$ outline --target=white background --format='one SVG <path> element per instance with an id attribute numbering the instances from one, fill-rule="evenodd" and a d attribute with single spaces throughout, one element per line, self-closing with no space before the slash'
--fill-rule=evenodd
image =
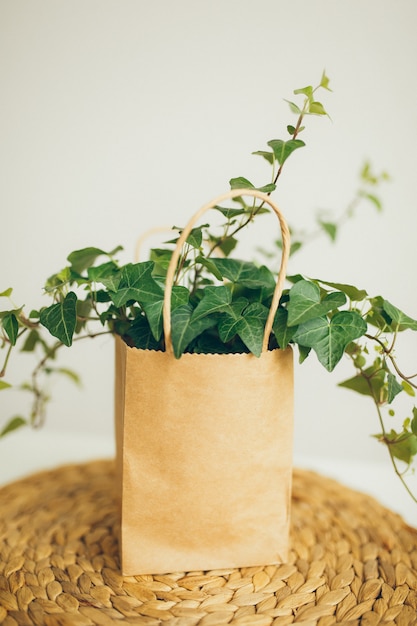
<path id="1" fill-rule="evenodd" d="M 283 98 L 291 98 L 293 89 L 318 82 L 325 67 L 334 92 L 321 94 L 332 119 L 310 118 L 303 138 L 308 145 L 289 160 L 275 197 L 292 225 L 311 227 L 316 209 L 330 209 L 340 214 L 356 192 L 358 171 L 367 157 L 377 170 L 387 169 L 393 181 L 383 188 L 384 216 L 366 205 L 344 229 L 336 247 L 322 239 L 294 258 L 289 270 L 366 288 L 372 294 L 382 294 L 411 316 L 417 317 L 415 272 L 417 209 L 415 200 L 417 123 L 416 118 L 417 5 L 414 0 L 210 0 L 143 1 L 139 0 L 0 0 L 0 202 L 1 210 L 0 291 L 13 285 L 15 304 L 35 308 L 47 303 L 41 291 L 46 277 L 65 266 L 68 252 L 91 244 L 106 249 L 123 244 L 122 261 L 131 260 L 137 236 L 154 225 L 181 225 L 202 203 L 227 190 L 230 177 L 243 175 L 262 185 L 268 178 L 267 164 L 250 152 L 265 148 L 267 140 L 286 137 L 286 125 L 295 121 Z M 410 505 L 392 476 L 385 450 L 369 436 L 380 428 L 370 401 L 338 388 L 335 383 L 352 374 L 347 363 L 329 376 L 312 356 L 296 373 L 295 462 L 315 467 L 375 494 L 414 523 L 417 519 L 417 505 Z M 81 392 L 66 382 L 54 384 L 46 427 L 40 432 L 18 432 L 0 441 L 0 481 L 67 460 L 112 454 L 113 448 L 113 344 L 111 338 L 87 342 L 61 354 L 60 364 L 75 368 L 82 376 L 84 388 Z M 2 423 L 28 406 L 23 395 L 4 390 L 0 398 Z M 264 222 L 252 231 L 253 247 L 272 244 L 276 224 Z M 412 371 L 417 341 L 406 335 L 400 350 L 406 371 Z M 29 356 L 11 364 L 9 379 L 11 383 L 32 364 Z"/>

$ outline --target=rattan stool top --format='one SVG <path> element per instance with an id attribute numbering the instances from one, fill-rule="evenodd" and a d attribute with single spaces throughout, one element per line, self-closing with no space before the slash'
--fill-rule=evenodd
<path id="1" fill-rule="evenodd" d="M 86 464 L 68 466 L 35 475 L 0 489 L 0 623 L 6 625 L 82 626 L 116 624 L 183 626 L 219 626 L 223 624 L 263 626 L 296 624 L 302 626 L 399 624 L 405 626 L 417 624 L 417 530 L 408 527 L 401 517 L 387 510 L 372 499 L 311 472 L 296 470 L 294 476 L 290 559 L 285 565 L 190 573 L 182 572 L 161 576 L 121 577 L 118 568 L 117 526 L 118 514 L 113 485 L 113 462 L 99 461 Z"/>

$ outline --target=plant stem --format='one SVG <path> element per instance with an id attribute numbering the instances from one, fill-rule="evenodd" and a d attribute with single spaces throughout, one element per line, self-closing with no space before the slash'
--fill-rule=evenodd
<path id="1" fill-rule="evenodd" d="M 417 497 L 412 491 L 405 480 L 403 475 L 398 468 L 396 460 L 391 450 L 390 444 L 391 442 L 387 439 L 386 434 L 385 428 L 382 415 L 379 404 L 374 400 L 382 432 L 382 440 L 385 444 L 387 446 L 391 462 L 395 473 L 399 479 L 409 495 L 414 502 L 417 503 Z"/>
<path id="2" fill-rule="evenodd" d="M 32 405 L 30 423 L 35 428 L 41 427 L 44 422 L 45 412 L 44 407 L 47 400 L 47 397 L 39 385 L 39 376 L 45 369 L 46 365 L 50 359 L 54 358 L 56 353 L 64 344 L 60 340 L 53 345 L 38 363 L 32 373 L 32 385 L 31 390 L 35 396 Z M 73 338 L 73 342 L 89 338 L 94 338 L 103 335 L 113 334 L 109 331 L 101 331 L 97 333 L 88 333 L 87 334 Z"/>
<path id="3" fill-rule="evenodd" d="M 359 369 L 361 375 L 364 377 L 369 388 L 370 394 L 372 398 L 375 405 L 382 433 L 381 439 L 387 447 L 391 462 L 395 473 L 401 482 L 403 486 L 409 495 L 416 504 L 417 502 L 417 496 L 413 494 L 410 488 L 407 484 L 405 480 L 403 475 L 398 468 L 396 460 L 393 454 L 390 446 L 390 442 L 387 437 L 383 418 L 380 406 L 380 403 L 376 397 L 374 389 L 371 384 L 370 379 L 364 372 L 362 368 Z"/>
<path id="4" fill-rule="evenodd" d="M 407 376 L 400 370 L 398 366 L 395 358 L 392 353 L 393 348 L 395 343 L 395 337 L 390 348 L 386 348 L 383 342 L 377 337 L 366 333 L 364 336 L 367 338 L 376 342 L 380 345 L 384 354 L 390 361 L 397 374 L 413 388 L 417 389 L 417 384 L 413 383 L 411 379 L 416 378 L 417 374 Z"/>
<path id="5" fill-rule="evenodd" d="M 230 233 L 226 237 L 225 235 L 217 240 L 210 249 L 207 255 L 209 257 L 214 251 L 218 247 L 228 238 L 233 237 L 241 230 L 245 228 L 250 223 L 263 207 L 265 203 L 262 201 L 259 206 L 254 206 L 248 218 L 242 222 Z M 292 134 L 292 139 L 295 140 L 300 132 L 303 120 L 308 110 L 308 98 L 306 98 L 298 118 Z M 281 163 L 275 176 L 273 179 L 273 184 L 276 185 L 278 180 L 281 175 L 285 161 Z M 271 191 L 267 193 L 268 197 L 272 193 Z"/>
<path id="6" fill-rule="evenodd" d="M 9 345 L 5 358 L 2 369 L 0 371 L 0 378 L 4 377 L 6 373 L 8 362 L 10 358 L 11 352 L 14 346 L 13 345 L 8 338 L 4 337 L 3 340 L 8 343 L 9 343 Z M 25 328 L 18 334 L 18 338 L 22 336 L 27 330 L 27 328 Z M 34 327 L 33 323 L 30 327 Z"/>
<path id="7" fill-rule="evenodd" d="M 0 378 L 4 377 L 6 372 L 7 366 L 11 353 L 13 347 L 12 344 L 10 344 L 7 351 L 3 365 L 2 369 L 0 372 Z"/>

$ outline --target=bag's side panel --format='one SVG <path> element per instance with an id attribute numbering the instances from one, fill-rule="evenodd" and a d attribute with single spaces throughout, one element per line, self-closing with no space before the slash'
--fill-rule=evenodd
<path id="1" fill-rule="evenodd" d="M 116 452 L 116 470 L 117 492 L 121 500 L 122 491 L 123 461 L 123 444 L 124 422 L 125 399 L 126 377 L 126 355 L 127 347 L 120 337 L 116 336 L 115 339 L 115 390 L 114 394 L 115 404 L 115 430 Z"/>
<path id="2" fill-rule="evenodd" d="M 162 352 L 141 351 L 127 348 L 123 461 L 122 549 L 123 573 L 128 574 L 152 573 L 236 567 L 281 562 L 287 557 L 289 512 L 292 464 L 293 398 L 292 350 L 267 352 L 258 359 L 252 355 L 205 355 L 187 354 L 178 360 Z"/>

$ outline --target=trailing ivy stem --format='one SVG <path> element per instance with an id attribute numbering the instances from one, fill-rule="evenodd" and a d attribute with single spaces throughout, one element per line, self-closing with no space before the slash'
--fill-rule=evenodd
<path id="1" fill-rule="evenodd" d="M 417 389 L 417 384 L 412 382 L 412 379 L 417 376 L 417 373 L 410 376 L 406 376 L 399 368 L 395 358 L 392 354 L 392 350 L 394 346 L 395 338 L 393 341 L 389 350 L 378 337 L 365 333 L 365 337 L 378 343 L 382 349 L 384 354 L 390 361 L 393 367 L 400 378 L 410 384 L 413 388 Z"/>
<path id="2" fill-rule="evenodd" d="M 391 346 L 387 349 L 389 354 L 391 354 L 391 353 L 394 349 L 398 334 L 398 330 L 396 330 L 393 337 L 392 341 Z"/>
<path id="3" fill-rule="evenodd" d="M 60 340 L 52 346 L 45 355 L 38 363 L 32 373 L 32 389 L 34 397 L 31 414 L 31 425 L 36 428 L 42 426 L 44 419 L 44 412 L 43 405 L 46 399 L 45 395 L 40 388 L 38 381 L 39 374 L 43 371 L 48 361 L 55 356 L 56 352 L 64 345 Z M 89 333 L 74 338 L 73 341 L 74 342 L 88 338 L 94 338 L 98 336 L 112 334 L 111 330 L 94 333 Z"/>
<path id="4" fill-rule="evenodd" d="M 292 135 L 292 139 L 295 140 L 297 137 L 300 131 L 301 125 L 304 118 L 304 116 L 307 110 L 306 107 L 308 100 L 306 100 L 304 104 L 303 109 L 301 113 L 298 118 L 294 131 Z M 281 163 L 273 181 L 273 184 L 277 185 L 276 184 L 282 172 L 283 167 L 284 163 Z M 262 207 L 264 203 L 262 203 L 261 206 Z M 270 191 L 269 194 L 271 193 Z"/>
<path id="5" fill-rule="evenodd" d="M 7 366 L 11 353 L 13 347 L 11 343 L 10 342 L 3 365 L 2 369 L 0 372 L 0 378 L 4 377 L 6 372 Z"/>
<path id="6" fill-rule="evenodd" d="M 248 218 L 242 222 L 235 230 L 230 233 L 227 237 L 233 237 L 250 223 L 263 207 L 266 202 L 262 201 L 259 206 L 253 208 Z M 303 108 L 297 120 L 292 137 L 293 140 L 297 138 L 305 115 L 307 111 L 308 103 L 308 99 L 306 99 L 304 103 Z M 227 238 L 223 236 L 213 244 L 207 255 L 209 258 L 216 248 Z M 285 161 L 281 163 L 275 176 L 273 179 L 273 183 L 275 186 L 282 172 Z M 271 191 L 267 193 L 268 197 L 272 193 Z"/>
<path id="7" fill-rule="evenodd" d="M 242 222 L 239 226 L 227 236 L 227 238 L 235 236 L 238 232 L 246 227 L 250 223 L 263 207 L 266 202 L 262 201 L 259 206 L 255 206 L 247 219 Z M 298 118 L 292 134 L 292 139 L 295 140 L 299 134 L 304 117 L 308 110 L 309 99 L 306 98 Z M 226 237 L 224 234 L 223 237 L 219 238 L 212 246 L 207 253 L 207 257 L 211 256 L 216 248 L 217 248 L 225 241 Z M 285 161 L 280 164 L 277 172 L 273 180 L 273 184 L 276 185 L 282 171 Z M 272 192 L 270 191 L 266 193 L 269 197 Z M 318 86 L 313 91 L 313 93 L 320 87 Z M 197 281 L 197 276 L 194 282 L 194 286 Z"/>
<path id="8" fill-rule="evenodd" d="M 407 484 L 405 480 L 403 475 L 398 468 L 396 461 L 391 449 L 389 441 L 387 437 L 383 418 L 380 407 L 380 403 L 375 396 L 374 390 L 371 385 L 369 377 L 365 375 L 362 369 L 360 369 L 361 374 L 365 379 L 370 390 L 370 394 L 374 402 L 376 409 L 382 433 L 382 438 L 384 442 L 387 447 L 391 462 L 395 473 L 401 482 L 403 486 L 409 495 L 416 504 L 417 502 L 417 498 Z"/>
<path id="9" fill-rule="evenodd" d="M 7 337 L 3 337 L 3 340 L 8 343 L 9 343 L 9 345 L 3 365 L 2 369 L 0 372 L 0 378 L 4 377 L 6 373 L 8 363 L 11 353 L 12 350 L 14 346 Z M 17 335 L 17 339 L 21 337 L 27 330 L 27 326 Z M 32 323 L 31 327 L 35 326 Z"/>

